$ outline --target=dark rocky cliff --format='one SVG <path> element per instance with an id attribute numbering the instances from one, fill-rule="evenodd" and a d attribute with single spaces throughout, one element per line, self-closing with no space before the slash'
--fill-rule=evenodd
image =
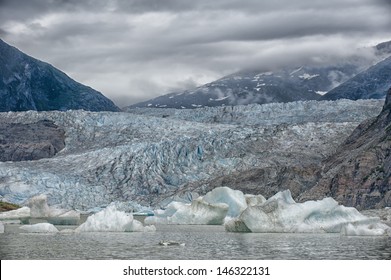
<path id="1" fill-rule="evenodd" d="M 369 120 L 360 124 L 350 136 L 338 149 L 335 154 L 328 158 L 324 163 L 322 177 L 318 184 L 300 196 L 300 200 L 319 199 L 328 196 L 334 197 L 338 201 L 343 204 L 349 206 L 354 206 L 360 209 L 371 208 L 391 207 L 391 88 L 387 93 L 385 104 L 382 111 L 379 116 L 374 119 Z"/>
<path id="2" fill-rule="evenodd" d="M 0 161 L 17 161 L 34 160 L 52 157 L 65 147 L 65 131 L 56 125 L 52 121 L 46 120 L 28 124 L 14 123 L 0 123 Z"/>

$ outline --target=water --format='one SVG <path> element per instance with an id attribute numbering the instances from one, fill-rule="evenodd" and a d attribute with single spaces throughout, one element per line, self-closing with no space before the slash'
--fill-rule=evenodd
<path id="1" fill-rule="evenodd" d="M 271 234 L 249 233 L 227 233 L 222 226 L 166 226 L 158 226 L 156 232 L 140 233 L 73 233 L 43 234 L 21 233 L 8 233 L 0 234 L 0 259 L 281 259 L 285 260 L 298 259 L 308 260 L 313 259 L 391 259 L 391 237 L 348 237 L 337 234 Z M 162 246 L 158 244 L 162 240 L 172 240 L 185 243 L 185 246 Z"/>

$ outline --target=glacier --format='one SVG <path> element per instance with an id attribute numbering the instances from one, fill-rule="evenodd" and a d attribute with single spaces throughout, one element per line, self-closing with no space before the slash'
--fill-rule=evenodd
<path id="1" fill-rule="evenodd" d="M 10 162 L 0 162 L 0 199 L 26 206 L 30 198 L 44 193 L 50 205 L 55 208 L 85 211 L 92 209 L 103 209 L 115 201 L 132 203 L 136 208 L 166 206 L 177 194 L 184 197 L 192 193 L 204 194 L 216 187 L 226 185 L 237 188 L 246 194 L 255 189 L 255 195 L 262 194 L 269 197 L 289 184 L 293 197 L 297 196 L 314 182 L 321 163 L 353 130 L 360 122 L 379 113 L 383 104 L 378 100 L 361 100 L 357 101 L 340 100 L 319 102 L 302 102 L 181 110 L 153 111 L 155 115 L 134 113 L 90 112 L 80 110 L 64 112 L 12 112 L 0 113 L 0 121 L 8 123 L 30 123 L 49 119 L 66 132 L 65 148 L 52 158 L 32 161 Z M 230 179 L 239 177 L 254 172 L 263 176 L 256 184 L 245 180 L 229 185 Z M 290 182 L 281 182 L 280 174 L 291 174 Z M 296 172 L 301 172 L 307 177 L 300 179 Z"/>

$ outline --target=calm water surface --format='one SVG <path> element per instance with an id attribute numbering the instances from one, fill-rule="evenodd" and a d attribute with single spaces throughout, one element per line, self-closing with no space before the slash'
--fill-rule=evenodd
<path id="1" fill-rule="evenodd" d="M 271 234 L 249 233 L 227 233 L 222 226 L 166 226 L 158 226 L 156 232 L 140 233 L 61 233 L 55 234 L 9 233 L 0 234 L 0 259 L 283 259 L 287 260 L 294 259 L 373 259 L 391 259 L 391 237 L 348 237 L 337 234 Z M 158 244 L 162 240 L 174 240 L 185 244 L 185 246 L 162 246 Z"/>

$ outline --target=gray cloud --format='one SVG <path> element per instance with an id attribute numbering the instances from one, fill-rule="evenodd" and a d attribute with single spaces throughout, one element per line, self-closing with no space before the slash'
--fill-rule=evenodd
<path id="1" fill-rule="evenodd" d="M 194 1 L 172 0 L 89 0 L 85 1 L 69 0 L 1 0 L 0 5 L 0 36 L 12 45 L 33 56 L 53 64 L 77 80 L 97 89 L 121 105 L 143 100 L 175 90 L 190 88 L 213 80 L 244 68 L 255 68 L 264 70 L 305 63 L 323 63 L 355 55 L 358 47 L 371 45 L 391 38 L 391 20 L 389 16 L 390 0 L 331 0 L 271 1 L 249 0 L 202 0 Z"/>

